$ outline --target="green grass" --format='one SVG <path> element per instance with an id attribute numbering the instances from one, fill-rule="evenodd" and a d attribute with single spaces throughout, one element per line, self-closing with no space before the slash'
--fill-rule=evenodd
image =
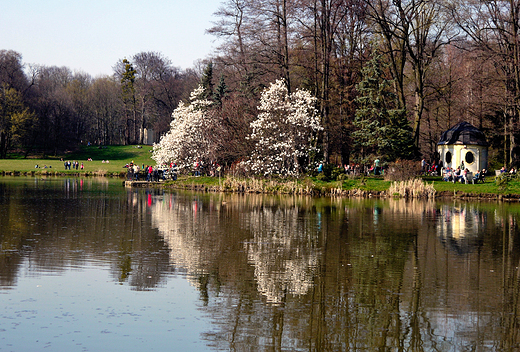
<path id="1" fill-rule="evenodd" d="M 11 171 L 29 172 L 34 171 L 65 172 L 64 162 L 59 159 L 73 161 L 77 161 L 84 164 L 84 168 L 83 172 L 96 172 L 100 170 L 104 170 L 108 173 L 122 172 L 126 170 L 123 166 L 133 161 L 139 165 L 146 164 L 144 165 L 156 164 L 151 158 L 151 146 L 142 146 L 142 148 L 137 148 L 134 146 L 108 146 L 101 148 L 94 146 L 82 146 L 80 149 L 72 153 L 62 155 L 55 158 L 37 159 L 33 158 L 27 159 L 21 159 L 17 158 L 9 159 L 0 159 L 0 171 L 13 172 Z M 39 169 L 35 169 L 35 165 L 40 165 Z M 110 162 L 103 164 L 102 160 Z M 86 161 L 90 158 L 94 161 Z M 47 165 L 47 169 L 43 168 Z M 71 169 L 70 173 L 74 172 Z"/>
<path id="2" fill-rule="evenodd" d="M 498 188 L 495 184 L 494 180 L 489 181 L 489 180 L 484 183 L 474 184 L 465 184 L 461 183 L 445 182 L 441 180 L 439 181 L 434 181 L 434 186 L 437 192 L 446 192 L 444 191 L 453 192 L 458 192 L 460 191 L 468 193 L 498 193 Z"/>
<path id="3" fill-rule="evenodd" d="M 494 176 L 488 176 L 485 183 L 471 184 L 457 183 L 449 182 L 445 182 L 440 178 L 433 180 L 428 180 L 425 182 L 432 183 L 432 181 L 437 192 L 448 192 L 452 193 L 456 192 L 460 192 L 476 194 L 482 193 L 483 194 L 520 194 L 520 181 L 514 180 L 510 181 L 508 185 L 505 189 L 501 189 L 496 185 Z"/>

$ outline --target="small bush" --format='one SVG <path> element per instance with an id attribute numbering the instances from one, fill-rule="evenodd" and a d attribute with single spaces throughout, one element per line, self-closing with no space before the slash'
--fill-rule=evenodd
<path id="1" fill-rule="evenodd" d="M 515 177 L 508 173 L 502 173 L 495 178 L 495 183 L 497 186 L 499 191 L 501 192 L 505 192 L 507 191 L 509 186 L 509 182 Z"/>
<path id="2" fill-rule="evenodd" d="M 398 160 L 389 164 L 387 169 L 385 170 L 384 179 L 388 181 L 404 181 L 411 180 L 420 175 L 421 169 L 420 162 L 415 161 L 411 160 Z"/>
<path id="3" fill-rule="evenodd" d="M 325 164 L 323 167 L 323 172 L 319 174 L 318 173 L 317 179 L 323 181 L 327 182 L 328 181 L 334 181 L 345 175 L 344 169 L 336 166 L 333 164 Z"/>
<path id="4" fill-rule="evenodd" d="M 328 180 L 326 175 L 324 174 L 326 173 L 319 173 L 316 177 L 317 180 L 325 182 Z"/>

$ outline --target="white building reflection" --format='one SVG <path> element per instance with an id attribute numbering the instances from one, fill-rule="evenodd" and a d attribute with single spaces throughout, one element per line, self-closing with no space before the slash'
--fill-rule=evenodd
<path id="1" fill-rule="evenodd" d="M 445 204 L 440 207 L 440 215 L 437 222 L 437 233 L 439 237 L 448 248 L 455 251 L 460 254 L 465 254 L 471 252 L 478 239 L 486 227 L 487 218 L 485 213 L 477 209 L 475 205 L 467 204 L 449 205 Z"/>

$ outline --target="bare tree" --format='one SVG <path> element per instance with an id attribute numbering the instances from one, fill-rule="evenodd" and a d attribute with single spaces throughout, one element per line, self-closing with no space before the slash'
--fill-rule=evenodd
<path id="1" fill-rule="evenodd" d="M 7 87 L 15 89 L 23 94 L 30 85 L 28 80 L 24 72 L 24 65 L 22 61 L 22 56 L 20 53 L 10 50 L 0 50 L 0 83 L 7 86 Z"/>
<path id="2" fill-rule="evenodd" d="M 502 112 L 504 123 L 504 164 L 512 163 L 518 167 L 520 155 L 520 68 L 520 14 L 520 0 L 509 0 L 505 1 L 493 0 L 483 2 L 470 0 L 465 0 L 452 6 L 452 13 L 456 22 L 467 37 L 474 45 L 474 49 L 478 50 L 492 62 L 501 80 L 501 84 L 498 88 L 502 92 Z"/>
<path id="3" fill-rule="evenodd" d="M 113 78 L 109 77 L 95 79 L 89 90 L 89 103 L 92 110 L 92 119 L 90 122 L 89 129 L 86 135 L 87 141 L 101 145 L 118 144 L 125 143 L 125 125 L 122 124 L 124 112 L 123 111 L 123 105 L 120 96 L 121 92 L 120 83 Z"/>
<path id="4" fill-rule="evenodd" d="M 323 130 L 323 145 L 324 159 L 328 161 L 332 145 L 337 143 L 344 163 L 348 160 L 346 149 L 345 116 L 354 116 L 353 111 L 344 110 L 346 100 L 353 102 L 354 96 L 345 99 L 345 92 L 353 89 L 359 77 L 353 80 L 352 71 L 360 72 L 360 48 L 362 44 L 362 33 L 365 29 L 365 6 L 362 1 L 352 0 L 313 0 L 300 3 L 304 11 L 308 13 L 307 23 L 300 21 L 311 34 L 313 51 L 314 64 L 315 94 L 319 99 L 320 114 L 322 119 Z M 337 129 L 338 123 L 341 128 Z"/>
<path id="5" fill-rule="evenodd" d="M 363 29 L 364 5 L 361 0 L 268 0 L 261 1 L 231 0 L 224 3 L 216 14 L 221 19 L 208 31 L 224 41 L 219 48 L 220 56 L 215 59 L 216 67 L 227 72 L 226 76 L 232 79 L 238 72 L 242 79 L 238 84 L 231 82 L 229 87 L 258 94 L 268 83 L 283 77 L 289 90 L 299 87 L 308 88 L 319 100 L 318 105 L 325 130 L 323 134 L 324 155 L 327 160 L 333 145 L 344 151 L 348 141 L 345 128 L 337 128 L 338 123 L 345 125 L 347 113 L 353 116 L 353 111 L 349 111 L 342 106 L 352 105 L 354 98 L 351 93 L 359 76 L 352 72 L 359 71 L 358 55 L 362 45 L 361 41 Z"/>
<path id="6" fill-rule="evenodd" d="M 220 19 L 207 31 L 224 41 L 219 48 L 220 56 L 214 60 L 216 65 L 224 68 L 234 73 L 226 75 L 231 77 L 238 75 L 237 83 L 229 82 L 248 95 L 258 95 L 261 91 L 256 87 L 262 88 L 275 79 L 283 77 L 289 90 L 291 86 L 291 41 L 293 37 L 292 26 L 294 22 L 294 0 L 231 0 L 224 3 L 215 14 Z"/>
<path id="7" fill-rule="evenodd" d="M 456 33 L 452 33 L 451 23 L 448 19 L 443 2 L 434 0 L 395 0 L 389 1 L 381 0 L 371 1 L 365 0 L 368 7 L 370 16 L 376 25 L 376 34 L 380 36 L 390 62 L 392 73 L 395 83 L 395 89 L 402 107 L 407 107 L 408 92 L 406 90 L 406 63 L 410 64 L 410 79 L 413 83 L 413 92 L 411 96 L 412 100 L 414 144 L 419 148 L 421 122 L 425 107 L 425 101 L 426 89 L 425 84 L 430 66 L 439 54 L 442 47 L 450 42 Z"/>

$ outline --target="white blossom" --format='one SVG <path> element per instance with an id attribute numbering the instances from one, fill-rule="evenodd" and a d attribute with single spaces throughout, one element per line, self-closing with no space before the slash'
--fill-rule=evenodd
<path id="1" fill-rule="evenodd" d="M 190 94 L 190 105 L 180 102 L 178 106 L 172 114 L 172 120 L 170 124 L 170 129 L 166 134 L 162 136 L 159 143 L 154 144 L 153 149 L 152 157 L 159 166 L 165 163 L 176 162 L 180 168 L 190 168 L 194 161 L 208 159 L 212 150 L 212 144 L 210 138 L 210 133 L 215 122 L 215 120 L 211 112 L 208 108 L 211 104 L 211 102 L 203 98 L 204 88 L 200 86 Z"/>
<path id="2" fill-rule="evenodd" d="M 256 141 L 254 152 L 247 162 L 253 172 L 262 174 L 297 175 L 300 171 L 301 166 L 299 160 L 307 158 L 312 148 L 311 143 L 317 131 L 323 130 L 320 124 L 316 107 L 316 99 L 307 90 L 299 90 L 289 95 L 285 82 L 281 79 L 272 84 L 264 91 L 258 108 L 260 112 L 256 120 L 251 123 L 252 131 L 249 138 Z"/>

